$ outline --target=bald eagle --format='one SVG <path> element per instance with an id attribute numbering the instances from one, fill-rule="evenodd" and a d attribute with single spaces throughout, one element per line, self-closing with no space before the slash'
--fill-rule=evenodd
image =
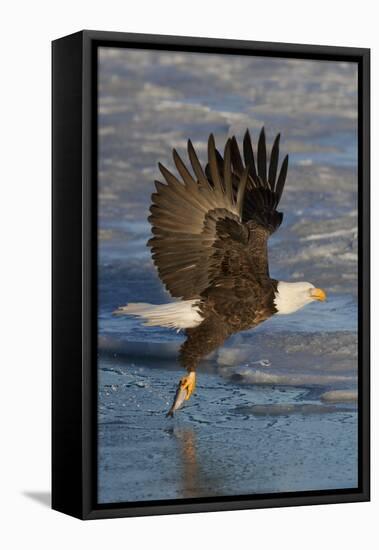
<path id="1" fill-rule="evenodd" d="M 210 135 L 208 141 L 208 162 L 203 169 L 191 141 L 187 142 L 192 174 L 174 148 L 172 157 L 181 180 L 159 163 L 159 169 L 166 183 L 155 181 L 156 191 L 152 196 L 149 220 L 152 226 L 153 237 L 147 242 L 161 281 L 175 301 L 161 305 L 131 303 L 118 309 L 116 313 L 136 316 L 144 319 L 147 326 L 162 326 L 185 331 L 186 339 L 180 348 L 179 360 L 188 373 L 180 380 L 173 404 L 168 414 L 172 415 L 195 390 L 196 369 L 200 361 L 223 344 L 226 339 L 237 332 L 253 328 L 274 315 L 293 313 L 314 300 L 325 301 L 325 292 L 308 282 L 286 282 L 273 279 L 269 273 L 267 243 L 269 238 L 281 225 L 283 214 L 277 210 L 282 194 L 287 174 L 288 155 L 284 158 L 277 178 L 280 134 L 275 138 L 269 160 L 267 158 L 265 132 L 263 127 L 258 138 L 257 154 L 255 158 L 249 131 L 244 134 L 242 156 L 235 136 L 227 140 L 222 154 L 216 149 L 214 135 Z"/>

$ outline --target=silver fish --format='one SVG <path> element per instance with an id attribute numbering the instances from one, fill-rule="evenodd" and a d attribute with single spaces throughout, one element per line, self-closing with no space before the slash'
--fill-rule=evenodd
<path id="1" fill-rule="evenodd" d="M 171 407 L 166 416 L 169 417 L 173 417 L 175 411 L 179 409 L 182 405 L 186 398 L 187 394 L 187 389 L 182 387 L 182 382 L 180 381 L 177 388 L 173 403 Z"/>

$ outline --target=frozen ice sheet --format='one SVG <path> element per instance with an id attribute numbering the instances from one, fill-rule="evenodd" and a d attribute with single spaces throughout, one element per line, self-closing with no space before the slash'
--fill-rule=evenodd
<path id="1" fill-rule="evenodd" d="M 202 371 L 199 375 L 196 394 L 172 420 L 165 417 L 182 370 L 173 367 L 147 366 L 140 362 L 132 363 L 113 358 L 101 358 L 99 365 L 99 502 L 113 502 L 186 498 L 221 495 L 234 495 L 357 487 L 357 413 L 354 403 L 323 404 L 319 397 L 320 393 L 311 388 L 244 385 L 219 377 L 214 372 Z"/>

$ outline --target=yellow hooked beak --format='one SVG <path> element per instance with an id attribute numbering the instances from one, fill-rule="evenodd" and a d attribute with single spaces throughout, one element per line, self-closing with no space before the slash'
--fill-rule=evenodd
<path id="1" fill-rule="evenodd" d="M 310 294 L 313 299 L 320 301 L 325 301 L 326 299 L 326 295 L 325 291 L 319 288 L 313 288 L 310 290 Z"/>

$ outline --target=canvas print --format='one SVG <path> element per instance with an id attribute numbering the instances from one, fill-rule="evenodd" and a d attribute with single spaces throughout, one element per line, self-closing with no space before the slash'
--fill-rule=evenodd
<path id="1" fill-rule="evenodd" d="M 140 502 L 352 489 L 358 487 L 357 336 L 357 225 L 357 165 L 358 76 L 357 63 L 135 49 L 118 47 L 100 47 L 98 51 L 98 490 L 98 504 Z"/>

